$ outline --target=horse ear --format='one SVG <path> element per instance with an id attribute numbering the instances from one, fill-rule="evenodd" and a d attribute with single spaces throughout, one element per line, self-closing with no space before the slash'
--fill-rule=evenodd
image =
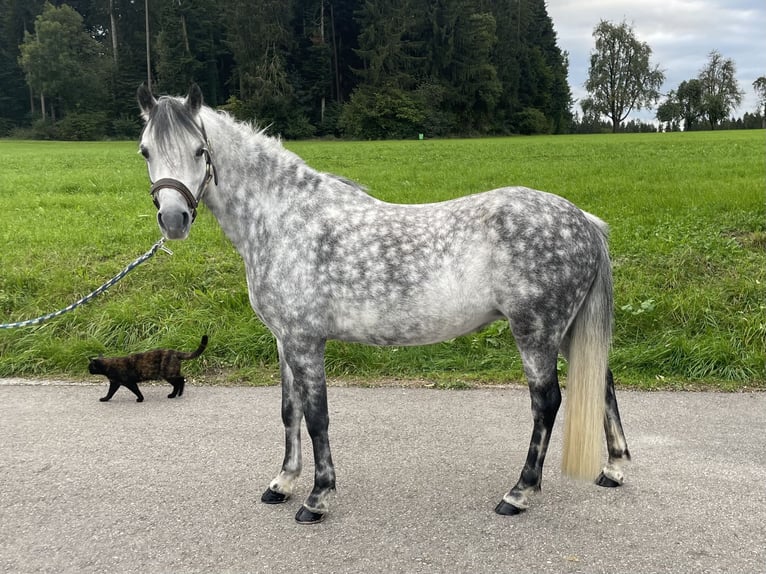
<path id="1" fill-rule="evenodd" d="M 147 121 L 150 111 L 153 109 L 157 102 L 146 84 L 142 83 L 139 87 L 137 93 L 137 98 L 139 106 L 141 110 L 143 119 Z"/>
<path id="2" fill-rule="evenodd" d="M 192 83 L 185 101 L 185 104 L 188 110 L 194 115 L 196 115 L 201 107 L 203 102 L 203 96 L 200 88 L 196 83 Z"/>

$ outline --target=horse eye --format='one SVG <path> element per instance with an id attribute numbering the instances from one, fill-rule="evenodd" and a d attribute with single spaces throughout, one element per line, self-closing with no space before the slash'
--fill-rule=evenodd
<path id="1" fill-rule="evenodd" d="M 146 159 L 148 160 L 149 158 L 149 153 L 148 149 L 142 146 L 141 145 L 140 151 L 139 149 L 141 155 Z"/>
<path id="2" fill-rule="evenodd" d="M 196 151 L 195 156 L 199 158 L 200 157 L 202 156 L 205 150 L 201 147 Z"/>

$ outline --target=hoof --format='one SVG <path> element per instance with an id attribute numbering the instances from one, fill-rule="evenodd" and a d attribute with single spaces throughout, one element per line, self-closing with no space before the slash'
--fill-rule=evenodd
<path id="1" fill-rule="evenodd" d="M 289 495 L 288 495 L 274 491 L 267 487 L 267 490 L 262 494 L 261 501 L 267 504 L 280 504 L 285 502 L 289 499 Z"/>
<path id="2" fill-rule="evenodd" d="M 602 472 L 595 481 L 597 485 L 602 487 L 613 488 L 621 486 L 620 483 L 608 477 Z"/>
<path id="3" fill-rule="evenodd" d="M 105 402 L 109 401 L 109 398 L 105 397 L 103 397 L 98 400 L 101 402 Z"/>
<path id="4" fill-rule="evenodd" d="M 322 514 L 313 512 L 309 510 L 304 506 L 302 506 L 297 513 L 295 517 L 296 522 L 300 524 L 317 524 L 322 522 L 327 514 Z"/>
<path id="5" fill-rule="evenodd" d="M 508 516 L 517 515 L 523 512 L 526 509 L 520 509 L 508 503 L 504 499 L 495 507 L 495 512 L 500 515 Z"/>

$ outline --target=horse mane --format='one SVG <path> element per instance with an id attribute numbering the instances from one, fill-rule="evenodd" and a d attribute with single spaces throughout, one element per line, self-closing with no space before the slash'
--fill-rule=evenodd
<path id="1" fill-rule="evenodd" d="M 149 111 L 147 126 L 151 125 L 152 133 L 156 139 L 157 151 L 167 156 L 173 138 L 180 130 L 199 135 L 203 140 L 207 137 L 203 129 L 199 126 L 181 97 L 161 96 L 154 107 Z M 217 120 L 225 124 L 228 128 L 238 132 L 243 141 L 255 142 L 261 148 L 267 148 L 300 164 L 307 165 L 301 157 L 284 147 L 281 137 L 268 134 L 269 126 L 261 127 L 252 121 L 240 120 L 227 111 L 203 106 L 200 111 L 203 121 L 205 117 L 212 122 Z M 367 188 L 357 182 L 342 176 L 330 173 L 324 174 L 342 185 L 369 195 Z"/>
<path id="2" fill-rule="evenodd" d="M 242 137 L 243 141 L 255 142 L 260 149 L 267 149 L 281 157 L 289 157 L 291 161 L 309 167 L 303 158 L 284 147 L 282 138 L 278 135 L 272 135 L 267 132 L 271 126 L 261 127 L 256 122 L 247 120 L 240 120 L 227 111 L 203 106 L 202 111 L 208 115 L 211 119 L 215 118 L 226 124 L 227 128 L 235 131 Z M 322 172 L 323 175 L 335 181 L 341 185 L 363 193 L 369 195 L 368 188 L 353 180 L 343 176 L 327 172 Z"/>
<path id="3" fill-rule="evenodd" d="M 327 176 L 337 181 L 342 184 L 369 195 L 367 187 L 351 179 L 336 174 L 330 173 L 326 173 Z"/>

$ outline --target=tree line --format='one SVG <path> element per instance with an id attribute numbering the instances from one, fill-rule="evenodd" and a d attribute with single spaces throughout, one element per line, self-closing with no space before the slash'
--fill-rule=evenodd
<path id="1" fill-rule="evenodd" d="M 657 125 L 625 120 L 632 111 L 657 106 L 665 74 L 651 60 L 651 47 L 637 39 L 630 25 L 603 21 L 596 25 L 585 98 L 575 107 L 567 80 L 568 56 L 560 48 L 543 0 L 215 0 L 0 0 L 0 136 L 27 132 L 30 136 L 70 139 L 135 136 L 139 130 L 134 95 L 139 82 L 147 82 L 156 93 L 183 94 L 191 82 L 200 84 L 207 102 L 289 138 L 333 136 L 367 139 L 455 136 L 657 130 Z M 759 127 L 764 118 L 758 113 L 737 121 L 726 119 L 741 99 L 733 62 L 714 51 L 701 74 L 668 93 L 657 109 L 657 119 L 665 129 Z M 763 105 L 766 101 L 766 77 L 752 83 Z"/>
<path id="2" fill-rule="evenodd" d="M 557 46 L 556 35 L 543 0 L 258 0 L 69 0 L 65 2 L 34 0 L 0 0 L 0 114 L 5 127 L 37 121 L 42 128 L 77 132 L 78 127 L 117 136 L 138 130 L 133 94 L 141 81 L 150 82 L 155 93 L 185 93 L 192 80 L 201 85 L 206 101 L 290 138 L 331 135 L 363 138 L 498 134 L 525 133 L 560 133 L 568 131 L 572 116 L 566 56 Z"/>

